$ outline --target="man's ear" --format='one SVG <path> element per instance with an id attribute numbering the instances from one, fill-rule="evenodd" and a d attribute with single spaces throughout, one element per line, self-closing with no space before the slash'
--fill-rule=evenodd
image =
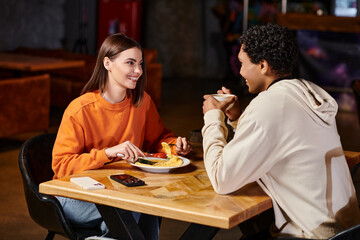
<path id="1" fill-rule="evenodd" d="M 111 60 L 107 57 L 106 56 L 103 60 L 103 64 L 105 68 L 109 71 L 111 69 L 110 64 L 111 66 Z"/>
<path id="2" fill-rule="evenodd" d="M 267 61 L 265 60 L 261 60 L 259 64 L 260 70 L 262 74 L 266 74 L 269 70 L 269 65 Z"/>

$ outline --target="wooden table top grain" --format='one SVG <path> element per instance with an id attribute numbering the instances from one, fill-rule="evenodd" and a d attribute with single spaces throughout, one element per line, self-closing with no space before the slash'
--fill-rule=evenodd
<path id="1" fill-rule="evenodd" d="M 231 194 L 223 195 L 215 193 L 213 189 L 204 167 L 203 161 L 190 159 L 192 164 L 168 173 L 153 173 L 143 171 L 123 161 L 107 164 L 102 168 L 95 170 L 90 170 L 64 178 L 41 183 L 39 189 L 41 193 L 56 195 L 83 200 L 114 207 L 178 220 L 227 229 L 231 228 L 248 219 L 272 207 L 271 200 L 256 183 L 251 183 Z M 83 176 L 88 176 L 104 184 L 107 188 L 99 190 L 85 190 L 69 181 L 71 177 L 80 177 Z M 111 179 L 110 175 L 123 173 L 129 174 L 145 181 L 146 185 L 135 187 L 127 187 Z"/>
<path id="2" fill-rule="evenodd" d="M 133 211 L 194 223 L 215 227 L 227 229 L 231 228 L 246 220 L 251 218 L 272 207 L 271 200 L 256 183 L 250 183 L 232 194 L 222 195 L 215 193 L 206 172 L 202 158 L 202 148 L 201 144 L 192 144 L 193 150 L 191 154 L 187 156 L 191 161 L 191 164 L 185 167 L 177 169 L 168 173 L 156 173 L 146 172 L 123 161 L 108 164 L 99 169 L 87 171 L 60 179 L 48 181 L 40 184 L 39 189 L 41 193 L 68 197 Z M 85 190 L 71 182 L 69 178 L 82 176 L 88 176 L 104 184 L 107 188 L 99 190 Z M 145 181 L 147 185 L 135 187 L 127 187 L 111 179 L 110 175 L 123 173 L 129 174 Z M 349 167 L 353 166 L 360 163 L 360 152 L 344 151 Z"/>

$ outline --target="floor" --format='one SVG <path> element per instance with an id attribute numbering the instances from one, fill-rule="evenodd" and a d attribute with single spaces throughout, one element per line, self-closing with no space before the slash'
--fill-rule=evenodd
<path id="1" fill-rule="evenodd" d="M 0 139 L 0 189 L 3 189 L 0 193 L 0 240 L 4 239 L 22 240 L 45 239 L 46 231 L 33 222 L 28 214 L 23 191 L 20 173 L 18 169 L 17 159 L 20 146 L 27 139 L 33 136 L 40 134 L 40 132 L 22 134 L 5 139 Z M 224 84 L 234 89 L 240 86 L 236 83 L 229 82 L 225 83 L 215 80 L 179 79 L 174 80 L 165 79 L 163 86 L 163 101 L 160 109 L 160 113 L 166 126 L 176 134 L 182 136 L 189 137 L 192 130 L 197 130 L 201 129 L 203 123 L 202 114 L 202 96 L 207 93 L 214 93 Z M 340 112 L 337 117 L 339 133 L 345 150 L 360 151 L 360 128 L 356 113 Z M 160 239 L 164 240 L 177 239 L 189 224 L 187 223 L 164 218 L 160 232 Z M 239 239 L 241 235 L 240 229 L 236 227 L 228 230 L 220 230 L 214 240 Z M 52 110 L 52 114 L 49 132 L 56 132 L 61 116 L 61 112 Z M 246 94 L 243 103 L 244 107 L 252 97 Z M 56 236 L 55 239 L 66 239 L 60 236 Z"/>

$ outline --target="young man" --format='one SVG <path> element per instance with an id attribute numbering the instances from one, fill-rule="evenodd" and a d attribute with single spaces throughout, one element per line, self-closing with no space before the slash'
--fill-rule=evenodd
<path id="1" fill-rule="evenodd" d="M 270 24 L 265 26 L 255 26 L 242 35 L 240 39 L 241 48 L 238 57 L 241 64 L 240 74 L 244 77 L 251 93 L 260 93 L 251 102 L 242 114 L 236 97 L 224 102 L 219 102 L 209 95 L 205 95 L 203 104 L 204 126 L 202 130 L 205 166 L 215 191 L 220 194 L 230 193 L 255 180 L 272 199 L 275 222 L 271 229 L 271 235 L 285 235 L 309 238 L 326 239 L 343 230 L 360 223 L 359 209 L 354 188 L 336 127 L 335 116 L 337 112 L 337 103 L 328 93 L 313 83 L 292 77 L 297 59 L 297 44 L 290 29 Z M 228 118 L 228 122 L 235 130 L 234 138 L 227 144 L 227 128 L 225 124 L 225 113 Z M 227 106 L 236 100 L 236 105 L 226 112 Z M 223 87 L 218 93 L 230 93 L 230 90 Z"/>

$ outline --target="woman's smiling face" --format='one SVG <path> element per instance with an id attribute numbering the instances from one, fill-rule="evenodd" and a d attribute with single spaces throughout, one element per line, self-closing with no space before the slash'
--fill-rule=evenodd
<path id="1" fill-rule="evenodd" d="M 108 75 L 111 85 L 116 85 L 124 89 L 135 89 L 137 82 L 143 73 L 143 64 L 142 51 L 135 47 L 126 50 L 118 54 L 114 60 L 110 60 L 108 71 Z"/>

